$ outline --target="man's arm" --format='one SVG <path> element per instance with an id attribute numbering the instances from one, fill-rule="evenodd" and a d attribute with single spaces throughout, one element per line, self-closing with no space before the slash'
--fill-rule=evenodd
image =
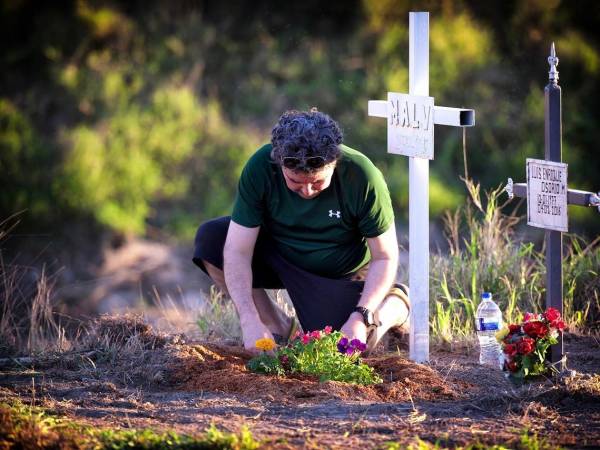
<path id="1" fill-rule="evenodd" d="M 362 294 L 357 306 L 362 306 L 374 312 L 378 309 L 395 280 L 398 264 L 398 257 L 399 253 L 394 223 L 388 229 L 388 230 L 376 237 L 366 239 L 371 254 L 371 258 Z M 366 339 L 366 327 L 363 321 L 362 315 L 357 312 L 353 312 L 342 328 L 342 332 L 349 336 L 358 338 L 365 343 Z"/>
<path id="2" fill-rule="evenodd" d="M 248 228 L 231 221 L 224 248 L 224 276 L 228 291 L 236 307 L 239 316 L 243 337 L 245 349 L 254 349 L 255 340 L 265 337 L 273 339 L 272 334 L 261 321 L 252 296 L 252 271 L 251 264 L 255 246 L 260 227 Z"/>

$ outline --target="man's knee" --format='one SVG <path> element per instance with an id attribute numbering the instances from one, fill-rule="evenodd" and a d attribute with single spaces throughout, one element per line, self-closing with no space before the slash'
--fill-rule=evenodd
<path id="1" fill-rule="evenodd" d="M 198 229 L 195 237 L 194 246 L 194 253 L 192 261 L 212 278 L 212 274 L 208 272 L 206 261 L 211 261 L 211 265 L 216 268 L 223 268 L 223 249 L 230 220 L 229 216 L 210 220 L 202 224 Z"/>
<path id="2" fill-rule="evenodd" d="M 228 293 L 223 270 L 217 267 L 205 260 L 201 260 L 209 276 L 216 285 L 222 291 L 228 296 Z"/>
<path id="3" fill-rule="evenodd" d="M 210 220 L 201 224 L 196 233 L 195 240 L 195 247 L 200 248 L 215 245 L 215 243 L 224 244 L 228 231 L 230 219 L 229 217 L 222 217 Z"/>

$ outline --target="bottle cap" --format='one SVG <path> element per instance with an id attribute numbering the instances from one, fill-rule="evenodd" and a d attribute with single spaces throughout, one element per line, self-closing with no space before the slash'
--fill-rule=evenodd
<path id="1" fill-rule="evenodd" d="M 483 292 L 481 296 L 482 300 L 491 300 L 492 296 L 493 295 L 489 292 Z"/>

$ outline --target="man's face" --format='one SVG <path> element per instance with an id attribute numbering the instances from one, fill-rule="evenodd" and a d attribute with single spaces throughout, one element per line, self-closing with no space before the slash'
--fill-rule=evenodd
<path id="1" fill-rule="evenodd" d="M 307 173 L 300 171 L 294 171 L 282 166 L 282 172 L 288 188 L 292 191 L 296 193 L 301 197 L 305 199 L 310 199 L 314 198 L 327 188 L 329 187 L 335 167 L 335 163 L 332 163 L 325 166 L 321 169 L 313 173 Z"/>

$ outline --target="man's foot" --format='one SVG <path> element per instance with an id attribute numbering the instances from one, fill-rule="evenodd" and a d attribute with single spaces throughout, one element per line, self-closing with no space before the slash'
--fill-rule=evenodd
<path id="1" fill-rule="evenodd" d="M 389 290 L 388 296 L 392 296 L 396 297 L 403 302 L 406 308 L 406 313 L 401 315 L 396 324 L 391 327 L 397 330 L 402 333 L 407 334 L 410 330 L 410 305 L 409 290 L 408 286 L 398 283 Z"/>
<path id="2" fill-rule="evenodd" d="M 367 342 L 368 352 L 372 351 L 383 336 L 391 330 L 394 330 L 393 334 L 408 334 L 410 328 L 409 324 L 410 318 L 410 308 L 409 291 L 407 285 L 396 283 L 388 292 L 381 306 L 375 313 L 375 320 L 381 324 L 367 337 Z"/>

